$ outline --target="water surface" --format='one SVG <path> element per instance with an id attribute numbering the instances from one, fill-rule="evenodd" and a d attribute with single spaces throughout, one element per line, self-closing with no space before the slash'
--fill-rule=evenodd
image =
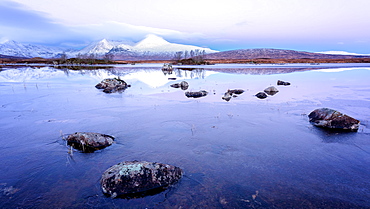
<path id="1" fill-rule="evenodd" d="M 370 131 L 369 127 L 370 113 L 370 66 L 294 66 L 261 66 L 219 65 L 202 68 L 198 66 L 186 66 L 169 73 L 161 71 L 160 65 L 136 65 L 94 70 L 80 70 L 56 69 L 49 67 L 3 67 L 0 73 L 0 151 L 0 208 L 194 208 L 370 208 Z M 102 194 L 99 181 L 102 173 L 112 165 L 129 160 L 140 160 L 166 163 L 181 167 L 185 172 L 183 179 L 173 187 L 159 194 L 135 199 L 110 199 Z M 307 115 L 313 110 L 322 107 L 336 109 L 361 121 L 359 132 L 345 133 L 331 132 L 314 127 L 308 121 Z M 98 132 L 115 136 L 117 142 L 106 149 L 90 153 L 82 153 L 67 146 L 63 138 L 77 131 Z M 103 79 L 118 76 L 132 86 L 122 93 L 106 94 L 93 87 Z M 206 97 L 195 99 L 186 97 L 183 90 L 170 88 L 170 84 L 186 81 L 190 84 L 188 91 L 206 90 L 210 93 Z M 279 89 L 278 93 L 261 101 L 253 95 L 271 85 Z M 227 102 L 221 99 L 227 89 L 245 89 L 243 94 Z M 276 86 L 277 80 L 290 81 L 292 86 Z"/>

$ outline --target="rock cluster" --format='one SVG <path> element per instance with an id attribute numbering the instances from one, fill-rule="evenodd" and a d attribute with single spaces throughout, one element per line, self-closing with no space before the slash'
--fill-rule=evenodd
<path id="1" fill-rule="evenodd" d="M 185 92 L 185 95 L 188 97 L 197 98 L 206 96 L 208 93 L 208 92 L 204 90 L 201 90 L 197 92 Z"/>
<path id="2" fill-rule="evenodd" d="M 229 100 L 233 97 L 236 97 L 244 92 L 244 90 L 240 89 L 235 89 L 233 90 L 229 90 L 224 94 L 225 95 L 221 98 L 227 101 L 231 101 Z"/>
<path id="3" fill-rule="evenodd" d="M 69 145 L 84 152 L 92 152 L 96 150 L 102 149 L 112 144 L 114 140 L 114 137 L 112 136 L 107 135 L 98 133 L 86 132 L 77 132 L 69 135 L 66 140 L 68 144 Z"/>
<path id="4" fill-rule="evenodd" d="M 185 81 L 181 81 L 183 82 L 172 84 L 173 85 L 169 85 L 174 88 L 181 88 L 183 90 L 187 90 L 189 86 L 189 84 Z"/>
<path id="5" fill-rule="evenodd" d="M 359 127 L 360 123 L 360 121 L 344 114 L 335 110 L 327 108 L 321 108 L 313 111 L 308 115 L 309 119 L 310 122 L 314 125 L 320 127 L 332 129 L 338 129 L 350 131 L 357 131 Z"/>
<path id="6" fill-rule="evenodd" d="M 179 168 L 171 165 L 153 162 L 139 161 L 126 161 L 115 165 L 106 170 L 103 174 L 101 178 L 101 185 L 103 192 L 113 198 L 118 196 L 133 195 L 137 194 L 139 196 L 145 193 L 155 190 L 161 189 L 165 189 L 170 186 L 177 182 L 183 175 L 183 171 Z"/>
<path id="7" fill-rule="evenodd" d="M 123 91 L 128 87 L 129 87 L 126 82 L 118 78 L 106 78 L 108 79 L 104 79 L 99 83 L 95 86 L 98 89 L 103 89 L 103 92 L 108 93 L 122 92 Z"/>
<path id="8" fill-rule="evenodd" d="M 273 96 L 279 92 L 279 91 L 276 87 L 272 86 L 268 87 L 263 91 L 265 92 L 258 92 L 255 96 L 260 99 L 264 99 L 268 97 L 268 95 L 271 96 Z M 288 82 L 286 82 L 279 80 L 277 81 L 277 85 L 290 85 L 290 83 Z"/>

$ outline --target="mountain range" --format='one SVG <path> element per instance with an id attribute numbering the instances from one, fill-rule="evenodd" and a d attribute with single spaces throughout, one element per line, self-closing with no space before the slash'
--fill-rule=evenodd
<path id="1" fill-rule="evenodd" d="M 0 45 L 0 54 L 9 56 L 30 58 L 34 57 L 51 58 L 55 58 L 59 57 L 64 53 L 69 57 L 75 57 L 78 55 L 88 55 L 93 54 L 99 57 L 102 57 L 106 54 L 113 54 L 115 59 L 126 59 L 130 60 L 141 59 L 169 59 L 173 58 L 175 52 L 182 51 L 189 51 L 194 50 L 205 51 L 205 53 L 213 53 L 218 51 L 207 48 L 190 45 L 171 43 L 161 37 L 154 35 L 148 35 L 146 38 L 136 43 L 128 41 L 113 41 L 105 39 L 93 43 L 79 50 L 75 50 L 41 46 L 39 45 L 25 44 L 14 41 L 8 41 Z"/>
<path id="2" fill-rule="evenodd" d="M 113 55 L 115 60 L 129 60 L 133 61 L 138 60 L 169 60 L 174 58 L 175 53 L 180 51 L 185 53 L 187 51 L 189 55 L 191 51 L 205 52 L 206 56 L 206 59 L 256 59 L 260 58 L 273 59 L 342 59 L 364 57 L 364 55 L 354 54 L 355 53 L 335 52 L 332 51 L 316 53 L 300 51 L 277 49 L 245 49 L 226 51 L 221 52 L 207 48 L 197 46 L 173 43 L 167 41 L 161 37 L 150 34 L 144 39 L 136 43 L 125 40 L 115 41 L 104 39 L 93 43 L 79 50 L 70 49 L 66 49 L 29 44 L 25 44 L 14 41 L 10 41 L 0 44 L 0 58 L 8 56 L 15 57 L 31 58 L 35 57 L 50 58 L 57 58 L 64 54 L 66 54 L 69 58 L 78 56 L 79 55 L 89 55 L 93 54 L 100 58 L 107 54 Z"/>

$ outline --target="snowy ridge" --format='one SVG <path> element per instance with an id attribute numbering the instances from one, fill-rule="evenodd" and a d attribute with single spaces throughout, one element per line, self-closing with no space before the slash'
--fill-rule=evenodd
<path id="1" fill-rule="evenodd" d="M 319 53 L 324 54 L 339 55 L 347 55 L 362 56 L 370 56 L 370 54 L 362 54 L 354 53 L 343 51 L 325 51 L 321 52 L 316 52 Z"/>
<path id="2" fill-rule="evenodd" d="M 151 34 L 144 39 L 135 44 L 130 43 L 126 43 L 114 42 L 104 39 L 98 42 L 92 44 L 79 51 L 78 51 L 73 54 L 88 54 L 95 53 L 93 54 L 103 55 L 109 53 L 115 55 L 120 55 L 141 56 L 139 57 L 150 55 L 159 55 L 163 57 L 173 56 L 173 53 L 179 51 L 185 51 L 198 50 L 203 51 L 203 50 L 207 53 L 219 52 L 208 48 L 205 48 L 189 45 L 170 43 L 161 37 Z"/>
<path id="3" fill-rule="evenodd" d="M 6 42 L 2 44 L 0 44 L 0 54 L 4 55 L 20 57 L 25 57 L 29 58 L 36 57 L 51 58 L 56 56 L 63 51 L 59 48 L 55 48 L 42 46 L 38 45 L 26 44 L 19 43 L 11 40 Z"/>
<path id="4" fill-rule="evenodd" d="M 62 53 L 66 53 L 68 57 L 75 57 L 79 54 L 83 55 L 88 54 L 94 54 L 101 57 L 108 53 L 115 55 L 117 58 L 130 56 L 132 58 L 145 59 L 145 56 L 154 56 L 164 58 L 171 58 L 175 52 L 180 51 L 203 50 L 207 53 L 213 53 L 218 51 L 207 48 L 189 45 L 170 43 L 161 37 L 151 34 L 144 39 L 135 44 L 135 43 L 126 40 L 118 41 L 114 41 L 103 39 L 97 42 L 94 42 L 80 50 L 69 50 L 29 44 L 24 44 L 13 41 L 8 41 L 4 43 L 0 44 L 0 54 L 4 55 L 30 58 L 34 57 L 53 58 L 59 57 Z"/>

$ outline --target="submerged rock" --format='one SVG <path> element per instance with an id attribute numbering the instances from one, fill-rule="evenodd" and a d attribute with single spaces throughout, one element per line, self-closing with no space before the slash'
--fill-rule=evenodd
<path id="1" fill-rule="evenodd" d="M 267 94 L 264 92 L 260 92 L 255 95 L 255 96 L 260 99 L 264 99 L 267 98 Z"/>
<path id="2" fill-rule="evenodd" d="M 334 129 L 338 129 L 350 131 L 357 131 L 359 127 L 360 123 L 360 121 L 335 110 L 327 108 L 320 108 L 322 109 L 317 109 L 313 111 L 308 115 L 309 119 L 310 122 L 314 125 L 320 127 Z"/>
<path id="3" fill-rule="evenodd" d="M 185 92 L 185 94 L 188 98 L 189 97 L 197 98 L 206 96 L 208 93 L 207 91 L 203 90 L 196 92 Z"/>
<path id="4" fill-rule="evenodd" d="M 176 88 L 181 88 L 183 90 L 187 90 L 189 86 L 189 84 L 185 81 L 180 82 L 182 83 L 178 83 L 170 85 L 171 87 Z"/>
<path id="5" fill-rule="evenodd" d="M 240 89 L 236 89 L 232 90 L 228 90 L 228 93 L 233 94 L 240 94 L 244 93 L 244 90 Z"/>
<path id="6" fill-rule="evenodd" d="M 230 100 L 232 97 L 236 97 L 238 96 L 234 94 L 238 94 L 238 95 L 243 93 L 245 91 L 241 89 L 235 89 L 233 90 L 228 90 L 224 95 L 222 98 L 223 100 L 230 101 Z"/>
<path id="7" fill-rule="evenodd" d="M 77 149 L 81 150 L 85 152 L 92 152 L 96 150 L 102 149 L 112 144 L 114 140 L 114 137 L 107 135 L 98 133 L 86 132 L 77 132 L 69 135 L 66 140 L 68 144 L 69 145 Z"/>
<path id="8" fill-rule="evenodd" d="M 288 82 L 283 81 L 279 80 L 277 81 L 277 85 L 285 85 L 286 86 L 291 84 Z"/>
<path id="9" fill-rule="evenodd" d="M 278 93 L 279 91 L 276 87 L 272 86 L 269 87 L 264 90 L 265 94 L 266 93 L 271 96 L 272 96 Z"/>
<path id="10" fill-rule="evenodd" d="M 232 94 L 228 92 L 226 92 L 222 98 L 223 100 L 230 101 L 231 97 L 232 99 Z"/>
<path id="11" fill-rule="evenodd" d="M 118 78 L 106 78 L 108 79 L 104 79 L 99 83 L 95 86 L 98 89 L 103 89 L 103 92 L 108 93 L 122 92 L 123 91 L 128 87 L 129 87 L 126 82 Z"/>
<path id="12" fill-rule="evenodd" d="M 112 197 L 122 196 L 129 195 L 131 196 L 136 194 L 139 196 L 145 196 L 146 193 L 150 193 L 151 191 L 160 189 L 162 191 L 177 182 L 182 176 L 183 172 L 180 168 L 170 165 L 159 163 L 154 162 L 138 161 L 126 161 L 115 165 L 106 170 L 103 174 L 101 180 L 101 184 L 103 193 Z"/>

